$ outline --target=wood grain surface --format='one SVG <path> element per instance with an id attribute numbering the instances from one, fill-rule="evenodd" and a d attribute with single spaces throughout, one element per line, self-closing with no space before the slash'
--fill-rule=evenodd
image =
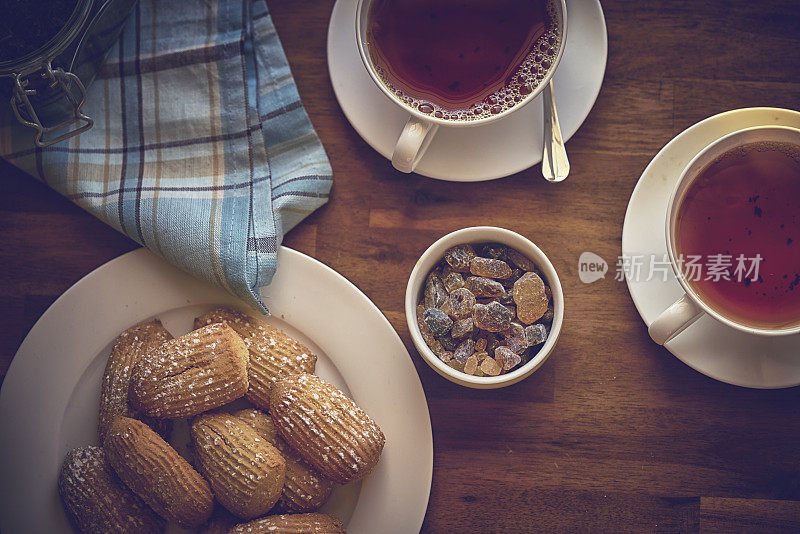
<path id="1" fill-rule="evenodd" d="M 326 67 L 326 32 L 333 1 L 268 0 L 304 103 L 331 159 L 336 179 L 331 201 L 285 237 L 285 243 L 330 265 L 362 289 L 388 317 L 408 348 L 428 398 L 434 434 L 435 458 L 433 484 L 423 532 L 631 531 L 800 531 L 800 388 L 759 392 L 719 383 L 694 371 L 651 341 L 624 285 L 609 277 L 588 286 L 578 281 L 577 256 L 588 249 L 613 262 L 620 252 L 622 222 L 629 197 L 644 167 L 663 145 L 688 126 L 718 112 L 741 107 L 770 106 L 800 109 L 800 10 L 797 1 L 603 1 L 609 35 L 609 60 L 603 87 L 588 120 L 567 144 L 572 168 L 569 180 L 557 186 L 543 182 L 539 165 L 507 179 L 475 184 L 446 183 L 397 172 L 362 140 L 345 119 L 334 97 Z M 483 224 L 507 227 L 529 237 L 548 253 L 562 279 L 566 300 L 565 326 L 555 352 L 541 369 L 517 386 L 495 391 L 472 391 L 452 384 L 431 371 L 414 349 L 405 324 L 403 298 L 407 278 L 417 258 L 433 240 L 454 229 Z M 3 311 L 0 326 L 0 374 L 5 372 L 25 334 L 51 302 L 90 270 L 138 246 L 31 178 L 0 161 L 0 297 Z"/>

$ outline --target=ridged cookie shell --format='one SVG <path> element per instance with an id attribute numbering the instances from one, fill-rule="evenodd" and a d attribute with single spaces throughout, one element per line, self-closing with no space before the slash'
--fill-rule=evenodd
<path id="1" fill-rule="evenodd" d="M 287 334 L 264 321 L 231 308 L 222 307 L 214 310 L 195 319 L 195 327 L 223 321 L 237 331 L 248 347 L 250 360 L 249 371 L 249 387 L 246 397 L 253 404 L 263 409 L 269 409 L 270 392 L 274 383 L 283 377 L 305 372 L 314 373 L 317 358 L 307 347 Z"/>
<path id="2" fill-rule="evenodd" d="M 286 462 L 286 478 L 281 496 L 275 508 L 276 511 L 287 512 L 310 512 L 316 510 L 328 500 L 334 488 L 334 483 L 322 475 L 315 469 L 303 460 L 301 456 L 290 447 L 277 435 L 277 431 L 269 414 L 257 409 L 243 409 L 232 414 L 252 427 L 265 439 L 276 447 L 283 456 Z"/>
<path id="3" fill-rule="evenodd" d="M 281 496 L 276 506 L 276 511 L 296 513 L 312 512 L 320 508 L 329 498 L 335 486 L 334 482 L 321 474 L 313 467 L 303 460 L 301 456 L 284 442 L 281 438 L 277 437 L 275 443 L 276 448 L 283 454 L 286 461 L 286 479 Z"/>
<path id="4" fill-rule="evenodd" d="M 116 417 L 110 426 L 104 446 L 109 462 L 125 484 L 160 515 L 187 528 L 198 526 L 208 520 L 213 510 L 213 495 L 207 481 L 182 457 L 155 432 L 140 421 L 124 417 Z"/>
<path id="5" fill-rule="evenodd" d="M 222 413 L 200 415 L 192 424 L 191 434 L 199 469 L 205 475 L 218 501 L 232 513 L 243 519 L 251 519 L 267 513 L 276 503 L 281 494 L 285 479 L 285 462 L 279 451 L 262 437 L 251 427 L 239 418 Z"/>
<path id="6" fill-rule="evenodd" d="M 272 392 L 270 413 L 281 437 L 311 465 L 330 480 L 343 484 L 356 481 L 368 475 L 377 464 L 386 439 L 376 423 L 344 393 L 315 375 L 303 374 L 287 378 L 277 383 Z"/>
<path id="7" fill-rule="evenodd" d="M 248 390 L 248 350 L 240 336 L 229 326 L 219 323 L 207 326 L 165 343 L 155 350 L 143 356 L 134 368 L 131 379 L 130 399 L 133 407 L 152 417 L 168 419 L 190 417 L 226 404 L 243 396 Z"/>
<path id="8" fill-rule="evenodd" d="M 230 530 L 228 534 L 346 534 L 345 528 L 339 519 L 325 514 L 309 513 L 307 514 L 274 515 L 237 525 Z"/>
<path id="9" fill-rule="evenodd" d="M 140 418 L 128 401 L 130 380 L 133 369 L 143 355 L 152 351 L 173 337 L 162 325 L 160 321 L 154 320 L 139 324 L 126 330 L 116 339 L 106 364 L 101 384 L 98 433 L 101 444 L 104 440 L 107 429 L 114 417 L 118 415 L 135 418 Z M 156 428 L 162 435 L 169 430 Z"/>
<path id="10" fill-rule="evenodd" d="M 248 408 L 233 412 L 232 415 L 242 420 L 252 428 L 262 437 L 275 446 L 275 439 L 277 436 L 277 430 L 269 414 L 257 408 Z"/>
<path id="11" fill-rule="evenodd" d="M 160 517 L 122 482 L 108 462 L 104 450 L 96 446 L 78 447 L 68 452 L 62 464 L 58 480 L 58 487 L 62 502 L 72 524 L 82 532 L 88 534 L 129 533 L 153 534 L 163 532 L 165 525 L 164 520 Z"/>

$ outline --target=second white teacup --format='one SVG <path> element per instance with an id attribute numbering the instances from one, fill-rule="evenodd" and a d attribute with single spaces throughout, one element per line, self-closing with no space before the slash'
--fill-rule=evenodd
<path id="1" fill-rule="evenodd" d="M 658 316 L 649 327 L 649 334 L 654 341 L 663 345 L 705 314 L 726 325 L 747 333 L 766 336 L 780 336 L 800 333 L 800 316 L 793 319 L 784 318 L 771 324 L 745 320 L 721 303 L 720 291 L 714 298 L 703 294 L 687 274 L 687 259 L 682 254 L 679 238 L 678 224 L 689 189 L 710 166 L 729 156 L 736 158 L 753 150 L 764 152 L 782 147 L 781 151 L 787 151 L 786 161 L 779 164 L 777 172 L 797 174 L 797 180 L 781 179 L 792 189 L 784 191 L 766 189 L 764 176 L 771 162 L 763 159 L 746 171 L 731 170 L 733 165 L 745 165 L 734 161 L 713 170 L 717 172 L 738 173 L 752 182 L 754 194 L 745 197 L 734 190 L 733 179 L 721 183 L 718 194 L 709 202 L 725 206 L 725 211 L 735 214 L 736 204 L 743 205 L 756 220 L 765 221 L 773 215 L 759 208 L 757 191 L 760 186 L 762 196 L 770 195 L 773 207 L 776 202 L 785 203 L 790 213 L 794 211 L 788 203 L 794 203 L 795 209 L 800 207 L 800 130 L 783 126 L 762 126 L 744 129 L 725 135 L 704 148 L 684 169 L 672 193 L 668 206 L 665 226 L 668 256 L 674 272 L 685 294 Z M 779 259 L 781 264 L 791 259 L 793 240 L 784 236 L 780 232 L 792 233 L 800 225 L 792 215 L 785 224 L 776 220 L 762 230 L 760 241 L 748 232 L 748 242 L 756 242 L 756 248 L 777 248 L 767 244 L 779 237 L 786 246 Z M 794 299 L 795 286 L 800 299 L 800 286 L 786 275 L 772 273 L 752 282 L 754 288 L 766 282 L 771 287 L 764 287 L 764 297 L 771 291 L 782 290 Z M 729 276 L 738 269 L 736 254 L 722 254 L 726 250 L 719 250 L 718 260 L 731 261 L 722 275 L 717 271 L 717 283 L 728 282 L 722 276 Z M 711 211 L 705 213 L 706 206 L 698 204 L 702 216 L 694 224 L 719 224 L 712 220 Z M 755 228 L 747 228 L 745 222 L 737 221 L 737 231 L 754 232 Z M 757 254 L 755 258 L 739 258 L 743 260 L 770 260 Z M 707 273 L 701 275 L 701 280 L 709 281 Z M 775 309 L 775 313 L 789 310 Z M 775 305 L 780 306 L 780 300 L 775 300 Z M 738 282 L 750 284 L 744 279 Z M 751 265 L 744 265 L 750 271 Z"/>

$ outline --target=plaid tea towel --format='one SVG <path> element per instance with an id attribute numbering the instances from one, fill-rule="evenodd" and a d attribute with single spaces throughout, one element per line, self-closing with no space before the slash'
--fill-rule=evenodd
<path id="1" fill-rule="evenodd" d="M 7 104 L 0 111 L 0 156 L 41 180 L 83 208 L 183 270 L 222 287 L 264 311 L 258 288 L 269 283 L 277 267 L 277 248 L 285 233 L 326 201 L 332 184 L 332 171 L 323 148 L 302 105 L 287 62 L 264 0 L 211 0 L 198 1 L 140 0 L 87 95 L 84 111 L 95 120 L 92 130 L 47 148 L 34 148 L 32 130 L 16 123 Z"/>

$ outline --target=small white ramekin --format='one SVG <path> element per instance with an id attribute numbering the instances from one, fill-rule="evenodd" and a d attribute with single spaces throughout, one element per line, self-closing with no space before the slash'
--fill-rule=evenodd
<path id="1" fill-rule="evenodd" d="M 498 227 L 471 227 L 458 230 L 444 236 L 431 245 L 418 260 L 409 278 L 405 298 L 405 312 L 412 339 L 417 349 L 429 366 L 442 376 L 455 383 L 468 387 L 480 389 L 491 389 L 504 387 L 521 381 L 540 367 L 552 352 L 558 339 L 563 322 L 564 306 L 563 292 L 559 278 L 552 264 L 544 253 L 532 242 L 518 233 Z M 532 359 L 517 369 L 497 376 L 477 377 L 456 370 L 440 360 L 425 343 L 417 322 L 416 309 L 427 275 L 442 257 L 447 249 L 459 244 L 490 242 L 501 243 L 517 250 L 532 260 L 541 271 L 551 289 L 554 308 L 554 317 L 547 340 Z"/>

